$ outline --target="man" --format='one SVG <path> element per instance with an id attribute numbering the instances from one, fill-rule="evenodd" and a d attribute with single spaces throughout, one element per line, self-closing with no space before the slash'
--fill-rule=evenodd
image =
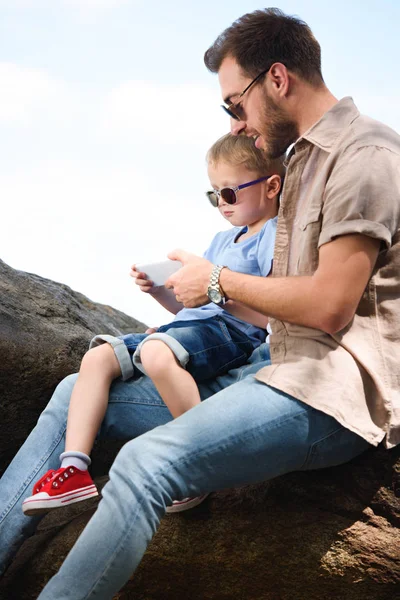
<path id="1" fill-rule="evenodd" d="M 398 339 L 399 281 L 400 138 L 387 127 L 361 116 L 349 98 L 339 101 L 325 88 L 320 70 L 320 48 L 307 25 L 272 8 L 243 16 L 221 35 L 205 55 L 206 65 L 218 74 L 233 133 L 250 135 L 271 156 L 278 156 L 292 144 L 281 203 L 274 257 L 274 277 L 258 278 L 215 267 L 207 261 L 179 251 L 172 254 L 186 265 L 167 282 L 185 306 L 196 306 L 223 297 L 234 299 L 271 317 L 270 361 L 266 344 L 251 364 L 201 389 L 203 398 L 222 390 L 172 422 L 148 382 L 115 383 L 103 431 L 133 437 L 161 423 L 166 423 L 126 444 L 114 462 L 101 504 L 59 571 L 42 592 L 40 599 L 111 598 L 124 584 L 137 566 L 167 505 L 177 498 L 200 495 L 215 489 L 267 479 L 294 470 L 323 467 L 345 462 L 385 438 L 388 448 L 400 442 L 399 364 L 400 352 Z M 16 508 L 28 493 L 26 482 L 52 466 L 63 446 L 66 407 L 74 379 L 66 378 L 13 464 L 24 465 L 19 481 L 11 464 L 6 484 L 9 494 L 5 497 L 8 515 L 4 520 L 5 541 L 15 548 L 24 531 Z M 49 437 L 49 451 L 40 463 L 36 448 L 39 432 Z M 127 408 L 127 400 L 137 409 Z"/>

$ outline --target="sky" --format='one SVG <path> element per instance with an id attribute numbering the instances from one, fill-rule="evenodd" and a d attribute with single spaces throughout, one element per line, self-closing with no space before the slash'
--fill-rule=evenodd
<path id="1" fill-rule="evenodd" d="M 97 302 L 108 304 L 152 326 L 170 321 L 170 314 L 137 288 L 129 276 L 130 264 L 163 260 L 169 251 L 178 247 L 201 255 L 217 231 L 230 227 L 208 203 L 204 193 L 209 188 L 204 155 L 215 140 L 229 130 L 229 120 L 222 110 L 217 77 L 206 70 L 202 56 L 218 35 L 239 16 L 264 6 L 251 1 L 133 0 L 0 0 L 0 185 L 1 211 L 0 258 L 10 266 L 67 284 Z M 336 97 L 352 96 L 360 110 L 400 131 L 399 32 L 400 0 L 296 0 L 281 0 L 278 7 L 307 21 L 322 47 L 322 66 L 325 82 Z"/>

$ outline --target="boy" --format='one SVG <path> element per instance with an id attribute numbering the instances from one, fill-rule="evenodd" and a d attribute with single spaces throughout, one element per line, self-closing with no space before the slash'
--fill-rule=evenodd
<path id="1" fill-rule="evenodd" d="M 148 374 L 174 418 L 179 416 L 200 402 L 200 396 L 196 383 L 222 374 L 245 363 L 253 350 L 265 340 L 267 321 L 265 316 L 236 302 L 222 299 L 218 292 L 218 275 L 225 266 L 237 272 L 266 276 L 271 273 L 279 193 L 284 169 L 282 159 L 268 160 L 263 152 L 255 148 L 253 140 L 243 136 L 235 137 L 229 134 L 224 136 L 213 145 L 207 155 L 208 173 L 213 190 L 207 193 L 209 200 L 234 227 L 216 235 L 204 256 L 215 264 L 215 286 L 209 288 L 210 303 L 199 308 L 186 309 L 176 298 L 172 290 L 154 287 L 145 274 L 132 267 L 131 274 L 143 292 L 149 293 L 176 317 L 172 322 L 159 328 L 153 334 L 130 334 L 117 338 L 105 335 L 96 336 L 82 362 L 78 378 L 72 394 L 68 417 L 65 452 L 60 455 L 61 465 L 56 471 L 48 471 L 34 486 L 33 495 L 25 499 L 22 509 L 26 515 L 33 515 L 99 495 L 87 469 L 90 464 L 89 455 L 107 408 L 109 389 L 113 380 L 121 375 L 123 380 Z M 200 496 L 173 502 L 166 512 L 178 512 L 197 506 L 206 496 Z"/>

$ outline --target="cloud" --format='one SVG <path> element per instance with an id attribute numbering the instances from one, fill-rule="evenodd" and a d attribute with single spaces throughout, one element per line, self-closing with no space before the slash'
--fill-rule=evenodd
<path id="1" fill-rule="evenodd" d="M 72 8 L 81 11 L 91 10 L 91 11 L 108 9 L 128 4 L 131 0 L 58 0 L 60 7 Z M 0 8 L 36 8 L 34 9 L 43 8 L 54 8 L 55 0 L 0 0 Z"/>
<path id="2" fill-rule="evenodd" d="M 68 7 L 76 8 L 80 10 L 84 9 L 87 10 L 106 9 L 128 4 L 130 0 L 62 0 L 62 4 Z"/>
<path id="3" fill-rule="evenodd" d="M 169 144 L 173 140 L 177 143 L 209 143 L 227 131 L 229 125 L 225 116 L 219 108 L 221 101 L 219 93 L 215 86 L 209 87 L 194 83 L 190 83 L 178 85 L 165 85 L 144 81 L 127 81 L 114 88 L 107 96 L 104 102 L 103 113 L 99 115 L 100 123 L 103 133 L 107 135 L 129 138 L 134 133 L 141 133 L 159 140 L 168 139 Z"/>
<path id="4" fill-rule="evenodd" d="M 85 25 L 93 25 L 96 21 L 101 20 L 108 16 L 111 12 L 115 14 L 116 10 L 124 6 L 135 4 L 137 3 L 131 0 L 61 0 L 61 7 L 70 14 L 82 24 Z"/>
<path id="5" fill-rule="evenodd" d="M 142 146 L 148 143 L 167 144 L 187 144 L 200 146 L 205 150 L 217 138 L 228 130 L 227 118 L 219 108 L 220 98 L 217 88 L 194 83 L 175 85 L 159 84 L 149 81 L 126 81 L 113 88 L 101 89 L 55 78 L 43 69 L 24 67 L 10 62 L 0 62 L 0 84 L 2 91 L 0 98 L 0 126 L 15 127 L 40 127 L 44 134 L 57 130 L 59 134 L 70 126 L 78 129 L 77 123 L 82 122 L 81 136 L 89 134 L 98 138 L 100 142 L 106 143 L 111 139 L 116 143 Z"/>
<path id="6" fill-rule="evenodd" d="M 38 119 L 46 115 L 46 117 L 69 114 L 63 110 L 63 106 L 71 106 L 71 96 L 69 88 L 65 82 L 50 77 L 44 70 L 22 67 L 13 63 L 3 62 L 0 65 L 0 86 L 2 91 L 0 97 L 0 124 L 28 126 L 37 123 Z"/>

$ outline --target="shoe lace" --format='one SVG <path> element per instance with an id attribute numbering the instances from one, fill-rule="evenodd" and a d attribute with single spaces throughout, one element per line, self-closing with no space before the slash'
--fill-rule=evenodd
<path id="1" fill-rule="evenodd" d="M 61 471 L 61 473 L 57 471 L 53 477 L 52 487 L 57 488 L 61 486 L 64 482 L 66 480 L 70 477 L 74 475 L 76 473 L 76 469 L 72 466 L 70 466 Z"/>
<path id="2" fill-rule="evenodd" d="M 36 492 L 40 492 L 40 489 L 44 487 L 47 484 L 52 481 L 52 487 L 57 488 L 63 484 L 65 480 L 74 475 L 76 471 L 74 467 L 71 466 L 64 469 L 60 469 L 56 471 L 51 471 L 47 477 L 42 481 L 40 485 L 36 488 Z"/>
<path id="3" fill-rule="evenodd" d="M 48 476 L 44 479 L 40 480 L 40 486 L 39 484 L 35 491 L 38 492 L 39 492 L 42 487 L 51 480 L 54 475 L 57 472 L 53 470 L 49 472 Z"/>

